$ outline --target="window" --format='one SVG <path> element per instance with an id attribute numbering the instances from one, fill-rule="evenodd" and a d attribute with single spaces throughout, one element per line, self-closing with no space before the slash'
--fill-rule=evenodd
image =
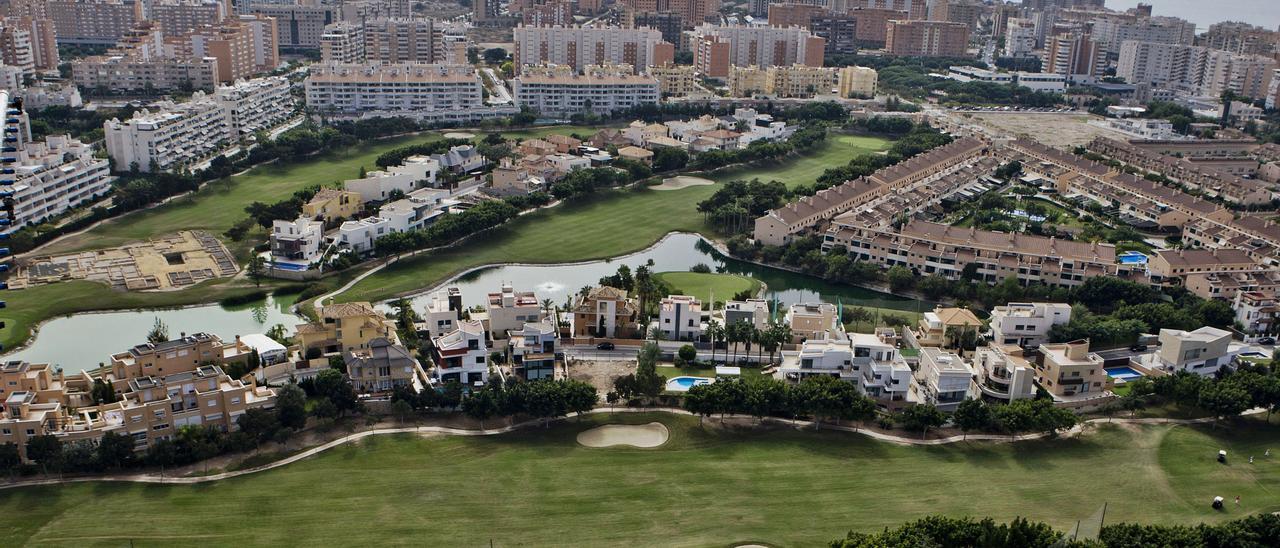
<path id="1" fill-rule="evenodd" d="M 33 429 L 27 429 L 26 431 L 26 435 L 29 436 L 34 436 L 35 434 L 35 430 Z"/>
<path id="2" fill-rule="evenodd" d="M 239 397 L 236 397 L 232 398 L 231 402 L 233 405 L 237 405 L 241 403 L 241 398 Z"/>
<path id="3" fill-rule="evenodd" d="M 12 433 L 11 429 L 7 428 L 4 428 L 2 432 L 3 432 L 4 435 L 11 435 Z"/>

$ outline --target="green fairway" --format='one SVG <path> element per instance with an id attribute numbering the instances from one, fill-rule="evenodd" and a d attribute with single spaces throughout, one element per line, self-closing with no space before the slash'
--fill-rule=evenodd
<path id="1" fill-rule="evenodd" d="M 697 297 L 705 303 L 731 301 L 734 295 L 743 291 L 749 291 L 754 294 L 760 289 L 761 283 L 749 277 L 730 274 L 686 272 L 663 272 L 655 275 L 656 278 L 668 284 L 675 290 L 679 291 L 683 294 Z"/>
<path id="2" fill-rule="evenodd" d="M 461 271 L 481 265 L 510 262 L 553 263 L 614 257 L 646 248 L 666 234 L 675 231 L 714 233 L 696 209 L 697 203 L 715 193 L 716 184 L 661 191 L 645 189 L 601 192 L 598 196 L 527 215 L 478 237 L 476 241 L 462 243 L 448 250 L 424 254 L 401 261 L 365 279 L 337 298 L 342 301 L 379 300 L 429 287 Z M 883 149 L 889 143 L 881 139 L 840 135 L 828 140 L 819 150 L 810 155 L 793 158 L 779 164 L 757 170 L 738 169 L 735 178 L 774 177 L 754 173 L 817 172 L 848 160 L 851 147 L 867 147 L 872 139 Z"/>
<path id="3" fill-rule="evenodd" d="M 85 546 L 383 546 L 388 545 L 493 546 L 727 546 L 744 540 L 794 546 L 818 546 L 851 530 L 873 531 L 930 514 L 990 516 L 1002 521 L 1021 516 L 1048 522 L 1063 531 L 1108 503 L 1107 521 L 1176 524 L 1226 521 L 1250 513 L 1280 511 L 1280 456 L 1262 459 L 1262 448 L 1279 440 L 1277 427 L 1101 427 L 1097 432 L 1070 439 L 1002 444 L 966 443 L 928 448 L 877 443 L 857 434 L 769 429 L 723 430 L 712 417 L 702 429 L 695 418 L 656 414 L 597 416 L 502 436 L 421 438 L 410 435 L 374 437 L 280 469 L 226 481 L 190 486 L 97 483 L 5 491 L 0 498 L 0 545 Z M 644 423 L 659 420 L 672 429 L 670 442 L 656 449 L 590 449 L 575 444 L 575 434 L 600 422 Z M 1214 495 L 1243 500 L 1219 513 L 1208 507 Z M 1213 462 L 1219 447 L 1233 455 L 1228 466 Z M 1247 464 L 1248 454 L 1258 455 L 1258 463 Z"/>
<path id="4" fill-rule="evenodd" d="M 758 178 L 762 181 L 778 180 L 791 187 L 803 184 L 812 184 L 828 168 L 847 164 L 853 157 L 866 153 L 881 151 L 888 148 L 889 142 L 885 139 L 873 136 L 842 134 L 832 133 L 818 149 L 808 154 L 802 162 L 785 161 L 764 167 L 749 167 L 732 168 L 716 172 L 709 177 L 718 182 L 724 182 L 741 179 L 747 180 Z"/>

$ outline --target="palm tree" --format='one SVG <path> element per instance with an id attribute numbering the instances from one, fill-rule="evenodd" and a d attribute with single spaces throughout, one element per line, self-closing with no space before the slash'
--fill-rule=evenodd
<path id="1" fill-rule="evenodd" d="M 551 317 L 553 324 L 558 331 L 559 326 L 558 317 L 558 310 L 554 305 L 552 299 L 546 298 L 541 301 L 542 308 L 547 312 L 549 317 Z"/>
<path id="2" fill-rule="evenodd" d="M 732 363 L 736 363 L 737 347 L 736 343 L 740 340 L 741 334 L 741 322 L 726 326 L 725 337 L 727 344 L 732 347 L 733 353 Z"/>
<path id="3" fill-rule="evenodd" d="M 792 335 L 790 326 L 784 323 L 772 323 L 768 329 L 770 334 L 771 342 L 769 350 L 772 363 L 776 351 L 781 347 L 779 346 L 786 343 L 791 339 Z"/>
<path id="4" fill-rule="evenodd" d="M 659 326 L 652 326 L 649 331 L 649 336 L 654 342 L 664 339 L 664 334 L 662 330 Z"/>
<path id="5" fill-rule="evenodd" d="M 711 360 L 713 364 L 715 363 L 716 345 L 717 340 L 724 335 L 724 329 L 719 322 L 713 319 L 708 322 L 706 333 L 712 344 L 712 356 Z"/>
<path id="6" fill-rule="evenodd" d="M 762 361 L 763 349 L 769 339 L 770 335 L 767 330 L 763 330 L 753 326 L 752 327 L 753 336 L 755 340 L 757 348 L 757 365 L 760 365 Z"/>

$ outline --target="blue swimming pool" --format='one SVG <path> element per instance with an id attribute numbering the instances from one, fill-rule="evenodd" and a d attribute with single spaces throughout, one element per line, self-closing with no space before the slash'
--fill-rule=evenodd
<path id="1" fill-rule="evenodd" d="M 683 392 L 687 391 L 694 386 L 709 384 L 715 381 L 711 378 L 686 376 L 680 376 L 668 380 L 666 384 L 666 390 L 676 392 Z"/>
<path id="2" fill-rule="evenodd" d="M 1118 367 L 1104 368 L 1107 375 L 1115 379 L 1126 381 L 1134 380 L 1145 375 L 1127 366 Z"/>
<path id="3" fill-rule="evenodd" d="M 270 265 L 276 269 L 292 271 L 304 271 L 308 269 L 309 265 L 305 264 L 300 264 L 280 262 L 274 262 Z"/>
<path id="4" fill-rule="evenodd" d="M 1128 265 L 1141 264 L 1148 264 L 1149 257 L 1142 253 L 1135 251 L 1129 251 L 1116 256 L 1119 263 Z"/>

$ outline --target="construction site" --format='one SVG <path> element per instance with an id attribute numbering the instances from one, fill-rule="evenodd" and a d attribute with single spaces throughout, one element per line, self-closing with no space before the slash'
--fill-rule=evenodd
<path id="1" fill-rule="evenodd" d="M 86 280 L 104 283 L 115 289 L 134 291 L 159 291 L 181 289 L 213 278 L 234 276 L 239 270 L 228 249 L 216 238 L 202 231 L 181 231 L 176 234 L 113 248 L 50 256 L 41 256 L 19 261 L 16 273 L 7 280 L 11 289 L 17 289 L 69 280 Z"/>

